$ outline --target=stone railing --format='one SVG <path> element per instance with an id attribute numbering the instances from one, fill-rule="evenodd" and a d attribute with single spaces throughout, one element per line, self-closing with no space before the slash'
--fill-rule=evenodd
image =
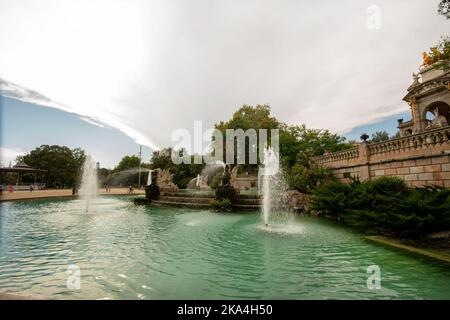
<path id="1" fill-rule="evenodd" d="M 406 158 L 412 156 L 420 156 L 435 153 L 439 153 L 450 150 L 450 126 L 432 130 L 422 133 L 376 143 L 367 143 L 363 142 L 356 147 L 346 150 L 323 155 L 314 158 L 315 163 L 336 168 L 341 166 L 350 165 L 366 164 L 375 161 L 381 161 L 385 160 Z"/>
<path id="2" fill-rule="evenodd" d="M 333 162 L 337 162 L 357 160 L 359 157 L 359 149 L 358 147 L 354 147 L 354 148 L 327 154 L 317 157 L 314 158 L 314 161 L 318 164 L 325 164 Z"/>
<path id="3" fill-rule="evenodd" d="M 399 155 L 420 154 L 435 150 L 440 151 L 446 149 L 450 149 L 450 145 L 449 141 L 450 135 L 450 126 L 432 130 L 422 133 L 404 137 L 371 144 L 368 144 L 368 153 L 370 157 L 386 157 Z"/>

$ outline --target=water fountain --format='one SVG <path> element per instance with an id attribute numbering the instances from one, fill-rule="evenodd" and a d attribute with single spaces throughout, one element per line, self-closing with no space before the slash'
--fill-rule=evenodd
<path id="1" fill-rule="evenodd" d="M 269 147 L 264 150 L 264 157 L 263 162 L 264 168 L 259 172 L 263 177 L 263 196 L 262 209 L 264 221 L 265 226 L 268 226 L 269 218 L 271 207 L 271 181 L 274 177 L 274 176 L 278 174 L 279 169 L 279 165 L 278 156 L 273 150 L 273 149 Z"/>
<path id="2" fill-rule="evenodd" d="M 262 204 L 262 212 L 265 226 L 267 227 L 269 223 L 270 216 L 273 205 L 278 203 L 282 198 L 282 194 L 286 188 L 279 166 L 279 155 L 271 147 L 264 149 L 264 157 L 263 162 L 264 168 L 259 169 L 259 173 L 260 179 L 262 176 L 262 191 L 261 189 L 263 199 Z"/>
<path id="3" fill-rule="evenodd" d="M 86 207 L 86 213 L 89 209 L 89 203 L 96 197 L 98 185 L 97 180 L 97 171 L 95 163 L 91 156 L 87 156 L 84 163 L 83 167 L 82 172 L 81 186 L 79 192 L 80 198 L 85 201 Z"/>

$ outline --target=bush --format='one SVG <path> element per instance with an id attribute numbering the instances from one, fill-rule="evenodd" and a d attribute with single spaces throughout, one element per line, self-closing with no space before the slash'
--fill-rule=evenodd
<path id="1" fill-rule="evenodd" d="M 226 212 L 230 212 L 232 209 L 232 202 L 228 199 L 217 200 L 215 199 L 210 201 L 210 205 L 213 209 L 215 211 Z"/>
<path id="2" fill-rule="evenodd" d="M 154 183 L 150 185 L 145 187 L 145 195 L 147 199 L 152 200 L 157 200 L 159 199 L 160 191 L 159 187 Z"/>
<path id="3" fill-rule="evenodd" d="M 331 169 L 315 165 L 309 166 L 302 165 L 301 163 L 296 163 L 292 168 L 288 177 L 288 182 L 290 187 L 302 193 L 311 193 L 313 189 L 328 181 L 334 180 L 333 173 Z"/>
<path id="4" fill-rule="evenodd" d="M 226 199 L 230 201 L 232 203 L 235 201 L 237 194 L 236 190 L 230 185 L 224 185 L 217 187 L 217 189 L 215 191 L 216 200 L 221 200 Z"/>
<path id="5" fill-rule="evenodd" d="M 355 180 L 347 185 L 336 182 L 327 183 L 314 190 L 312 200 L 312 206 L 313 210 L 338 219 L 349 225 L 356 227 L 368 233 L 389 233 L 401 236 L 415 236 L 425 233 L 450 229 L 450 190 L 435 187 L 408 189 L 405 183 L 402 179 L 394 177 L 382 177 L 377 179 L 362 182 Z"/>

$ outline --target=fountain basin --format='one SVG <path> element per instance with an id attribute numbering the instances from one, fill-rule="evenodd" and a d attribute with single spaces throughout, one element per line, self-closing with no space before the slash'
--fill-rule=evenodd
<path id="1" fill-rule="evenodd" d="M 450 299 L 450 269 L 448 265 L 380 246 L 365 240 L 364 236 L 349 229 L 321 219 L 295 216 L 284 222 L 283 217 L 273 216 L 269 228 L 264 228 L 258 212 L 243 214 L 236 213 L 220 214 L 208 211 L 133 205 L 131 197 L 97 197 L 95 209 L 86 214 L 79 208 L 84 205 L 80 199 L 31 200 L 1 203 L 0 226 L 2 237 L 0 244 L 0 293 L 40 298 L 63 299 L 325 299 Z M 375 264 L 380 266 L 382 278 L 382 290 L 367 289 L 367 267 Z M 81 288 L 77 290 L 66 289 L 67 267 L 74 264 L 81 269 Z"/>

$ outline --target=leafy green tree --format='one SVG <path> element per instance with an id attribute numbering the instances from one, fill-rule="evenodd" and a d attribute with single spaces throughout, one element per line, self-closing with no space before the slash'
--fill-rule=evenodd
<path id="1" fill-rule="evenodd" d="M 371 137 L 371 141 L 369 142 L 377 143 L 375 142 L 380 142 L 384 141 L 389 140 L 389 134 L 385 131 L 378 131 L 374 133 L 373 133 Z"/>
<path id="2" fill-rule="evenodd" d="M 25 155 L 17 157 L 17 162 L 23 162 L 32 167 L 47 170 L 45 176 L 45 180 L 47 187 L 52 188 L 70 187 L 78 183 L 82 166 L 86 157 L 85 151 L 79 148 L 71 149 L 65 146 L 53 145 L 41 145 Z"/>
<path id="3" fill-rule="evenodd" d="M 186 188 L 189 182 L 199 174 L 200 174 L 204 166 L 203 164 L 194 164 L 194 155 L 191 155 L 191 164 L 187 164 L 183 163 L 179 164 L 174 164 L 171 159 L 172 148 L 166 148 L 159 151 L 155 151 L 152 156 L 149 167 L 152 169 L 168 169 L 173 175 L 173 182 L 181 188 Z M 181 156 L 185 155 L 187 151 L 182 149 L 178 151 L 179 155 Z"/>
<path id="4" fill-rule="evenodd" d="M 231 129 L 236 130 L 241 128 L 244 132 L 250 129 L 256 130 L 256 145 L 250 145 L 250 139 L 246 138 L 245 149 L 240 151 L 239 146 L 236 142 L 235 145 L 234 158 L 235 156 L 234 164 L 237 164 L 237 159 L 238 153 L 245 157 L 245 164 L 242 165 L 242 170 L 253 173 L 257 172 L 258 165 L 260 164 L 262 159 L 259 159 L 259 140 L 258 129 L 268 129 L 267 136 L 269 144 L 271 139 L 270 132 L 271 129 L 278 129 L 280 125 L 278 120 L 270 115 L 270 107 L 267 105 L 259 105 L 253 106 L 249 105 L 245 105 L 240 108 L 232 115 L 231 119 L 225 122 L 222 121 L 215 124 L 215 128 L 221 131 L 223 138 L 223 153 L 226 158 L 226 130 Z M 249 150 L 255 150 L 257 157 L 257 164 L 250 164 L 249 157 Z"/>
<path id="5" fill-rule="evenodd" d="M 321 129 L 307 129 L 305 125 L 292 126 L 282 125 L 280 132 L 280 151 L 282 164 L 286 168 L 290 168 L 295 165 L 298 161 L 307 157 L 312 157 L 321 155 L 327 152 L 334 152 L 344 150 L 352 147 L 353 146 L 345 142 L 345 138 L 336 134 L 332 134 L 330 131 Z"/>
<path id="6" fill-rule="evenodd" d="M 450 1 L 448 0 L 442 0 L 438 5 L 438 14 L 442 15 L 443 16 L 447 18 L 445 19 L 450 19 Z"/>
<path id="7" fill-rule="evenodd" d="M 303 193 L 310 193 L 317 187 L 329 181 L 334 180 L 333 172 L 331 168 L 327 168 L 316 164 L 312 161 L 312 159 L 305 154 L 298 154 L 301 155 L 299 159 L 295 165 L 288 171 L 287 181 L 290 187 L 299 191 Z"/>
<path id="8" fill-rule="evenodd" d="M 133 156 L 126 156 L 122 158 L 118 164 L 114 169 L 114 172 L 118 172 L 127 170 L 132 169 L 138 168 L 141 161 L 139 157 L 135 155 L 131 155 Z"/>
<path id="9" fill-rule="evenodd" d="M 109 180 L 112 170 L 105 168 L 99 168 L 98 172 L 97 172 L 99 184 L 101 186 L 105 184 L 109 184 Z"/>

